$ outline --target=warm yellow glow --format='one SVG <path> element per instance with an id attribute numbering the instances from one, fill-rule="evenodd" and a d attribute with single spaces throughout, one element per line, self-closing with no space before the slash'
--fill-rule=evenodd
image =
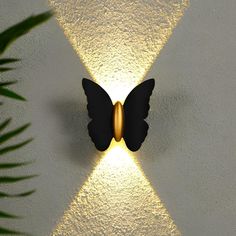
<path id="1" fill-rule="evenodd" d="M 48 0 L 56 12 L 56 16 L 66 35 L 94 80 L 108 92 L 114 102 L 119 101 L 123 102 L 128 94 L 137 84 L 141 82 L 145 75 L 167 41 L 176 25 L 183 15 L 184 11 L 188 4 L 188 0 L 140 0 L 136 1 L 114 0 L 110 1 L 86 0 Z M 112 143 L 109 149 L 74 199 L 52 234 L 54 236 L 65 236 L 90 235 L 127 236 L 131 235 L 140 236 L 146 235 L 165 236 L 179 236 L 180 233 L 164 206 L 139 167 L 135 159 L 126 148 L 124 142 Z"/>
<path id="2" fill-rule="evenodd" d="M 49 0 L 51 6 L 55 9 L 57 18 L 67 37 L 87 68 L 94 80 L 104 87 L 112 98 L 113 102 L 120 101 L 124 101 L 127 95 L 137 84 L 141 82 L 145 75 L 170 36 L 173 30 L 182 16 L 188 4 L 188 0 L 142 0 L 136 1 L 114 0 L 108 1 L 88 0 L 84 1 L 80 0 Z"/>
<path id="3" fill-rule="evenodd" d="M 120 143 L 113 142 L 111 146 L 72 202 L 52 234 L 52 236 L 90 236 L 94 235 L 121 236 L 129 236 L 133 235 L 138 236 L 150 235 L 161 236 L 179 236 L 181 235 L 173 221 L 169 215 L 163 204 L 155 193 L 150 184 L 138 166 L 134 157 L 126 148 L 122 140 Z"/>

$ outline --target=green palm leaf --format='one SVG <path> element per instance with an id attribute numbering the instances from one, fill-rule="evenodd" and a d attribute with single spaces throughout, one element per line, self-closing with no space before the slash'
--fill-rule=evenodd
<path id="1" fill-rule="evenodd" d="M 28 235 L 26 234 L 21 232 L 15 231 L 0 227 L 0 235 Z"/>
<path id="2" fill-rule="evenodd" d="M 34 15 L 29 17 L 17 24 L 7 29 L 0 34 L 0 55 L 5 52 L 8 46 L 18 38 L 27 33 L 36 26 L 48 20 L 52 16 L 52 12 L 50 11 L 38 15 Z M 22 126 L 10 131 L 0 135 L 0 156 L 5 154 L 19 149 L 26 145 L 34 139 L 28 139 L 22 142 L 15 144 L 1 147 L 4 143 L 18 135 L 22 133 L 28 128 L 30 124 L 26 124 Z M 22 96 L 11 90 L 5 87 L 17 83 L 14 79 L 13 81 L 0 81 L 0 96 L 6 97 L 21 101 L 27 100 Z M 30 179 L 38 175 L 23 175 L 21 176 L 0 176 L 0 184 L 9 184 L 14 183 L 25 180 Z M 0 74 L 15 69 L 7 65 L 19 61 L 19 59 L 13 58 L 2 58 L 0 61 Z M 0 191 L 0 198 L 7 198 L 26 197 L 34 193 L 36 190 L 31 190 L 29 191 L 13 194 Z M 15 168 L 30 164 L 31 162 L 5 162 L 0 164 L 0 169 L 6 169 Z M 30 235 L 22 232 L 0 227 L 0 235 Z M 19 218 L 18 216 L 2 211 L 0 211 L 0 218 Z M 10 125 L 11 119 L 9 118 L 0 123 L 0 132 Z M 4 103 L 0 102 L 0 106 Z"/>
<path id="3" fill-rule="evenodd" d="M 3 123 L 0 124 L 0 131 L 1 131 L 10 124 L 10 123 L 12 119 L 10 118 L 6 119 Z"/>
<path id="4" fill-rule="evenodd" d="M 1 82 L 0 83 L 1 88 L 3 86 L 8 86 L 14 84 L 16 84 L 18 82 L 14 80 L 15 81 L 11 81 Z"/>
<path id="5" fill-rule="evenodd" d="M 0 67 L 0 73 L 9 71 L 14 69 L 15 68 L 5 67 Z"/>
<path id="6" fill-rule="evenodd" d="M 26 176 L 20 176 L 16 177 L 8 176 L 0 176 L 0 184 L 14 183 L 17 182 L 33 178 L 39 176 L 37 175 L 28 175 Z"/>
<path id="7" fill-rule="evenodd" d="M 2 54 L 10 44 L 18 38 L 27 33 L 33 28 L 38 25 L 46 21 L 52 16 L 52 12 L 50 11 L 37 15 L 34 15 L 29 17 L 17 24 L 0 33 L 0 54 Z"/>
<path id="8" fill-rule="evenodd" d="M 32 162 L 24 162 L 20 163 L 0 163 L 0 169 L 10 169 L 19 167 L 27 165 L 32 164 Z"/>
<path id="9" fill-rule="evenodd" d="M 1 149 L 0 150 L 0 155 L 2 155 L 9 152 L 15 151 L 15 150 L 20 148 L 26 145 L 32 141 L 34 139 L 30 138 L 32 139 L 29 139 L 20 143 L 13 145 L 8 146 Z"/>
<path id="10" fill-rule="evenodd" d="M 14 92 L 13 91 L 3 87 L 0 87 L 0 95 L 14 99 L 24 101 L 26 101 L 26 99 L 22 96 Z"/>
<path id="11" fill-rule="evenodd" d="M 0 65 L 8 64 L 11 63 L 19 61 L 21 59 L 13 58 L 3 58 L 5 59 L 0 59 Z"/>
<path id="12" fill-rule="evenodd" d="M 4 143 L 5 142 L 13 137 L 17 136 L 18 135 L 27 129 L 30 125 L 30 123 L 28 123 L 18 128 L 13 130 L 1 135 L 0 138 L 0 144 Z"/>
<path id="13" fill-rule="evenodd" d="M 36 192 L 36 190 L 33 190 L 29 191 L 17 194 L 11 194 L 3 192 L 0 192 L 0 198 L 6 198 L 4 197 L 12 198 L 21 197 L 25 197 L 29 196 L 34 193 Z"/>
<path id="14" fill-rule="evenodd" d="M 12 214 L 10 214 L 9 213 L 2 211 L 0 211 L 0 218 L 13 218 L 11 219 L 23 218 Z"/>

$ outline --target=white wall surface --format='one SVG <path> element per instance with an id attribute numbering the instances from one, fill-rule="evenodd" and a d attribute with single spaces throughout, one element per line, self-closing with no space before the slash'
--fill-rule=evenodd
<path id="1" fill-rule="evenodd" d="M 236 150 L 236 65 L 236 26 L 236 2 L 232 0 L 191 0 L 189 8 L 146 77 L 157 77 L 155 92 L 152 97 L 151 105 L 152 109 L 148 120 L 151 127 L 149 134 L 139 154 L 143 170 L 167 208 L 183 236 L 236 236 L 236 158 L 235 154 Z M 89 76 L 55 19 L 53 19 L 18 41 L 11 47 L 6 56 L 18 56 L 23 58 L 17 71 L 8 73 L 7 78 L 19 78 L 20 82 L 16 89 L 29 98 L 27 103 L 7 101 L 1 113 L 1 117 L 15 116 L 12 127 L 31 121 L 32 125 L 25 136 L 35 136 L 35 141 L 18 153 L 14 160 L 23 159 L 36 159 L 35 164 L 16 170 L 13 174 L 38 173 L 41 177 L 14 185 L 15 191 L 37 187 L 37 193 L 30 197 L 14 201 L 0 200 L 1 209 L 27 216 L 24 220 L 6 221 L 5 225 L 12 226 L 43 236 L 49 234 L 77 191 L 83 184 L 94 167 L 95 161 L 99 157 L 87 134 L 86 126 L 88 121 L 86 109 L 86 99 L 82 90 L 81 78 Z M 49 8 L 46 0 L 0 0 L 0 30 L 5 28 L 33 13 L 39 13 Z"/>

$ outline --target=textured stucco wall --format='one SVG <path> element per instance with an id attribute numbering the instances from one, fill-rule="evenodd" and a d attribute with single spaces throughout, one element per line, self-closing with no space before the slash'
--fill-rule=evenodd
<path id="1" fill-rule="evenodd" d="M 235 14 L 236 4 L 234 0 L 191 0 L 189 8 L 146 77 L 157 77 L 156 88 L 151 101 L 152 111 L 148 119 L 151 126 L 146 142 L 138 155 L 144 172 L 181 232 L 185 236 L 232 236 L 236 234 L 235 222 L 236 218 L 236 171 L 235 143 L 236 139 L 236 102 L 235 60 L 236 42 Z M 13 158 L 36 159 L 36 164 L 26 167 L 13 172 L 20 173 L 40 173 L 40 178 L 15 185 L 16 190 L 37 186 L 38 192 L 30 198 L 13 201 L 0 201 L 1 208 L 16 213 L 26 215 L 26 219 L 6 222 L 9 226 L 13 225 L 39 235 L 49 235 L 57 222 L 94 167 L 96 161 L 99 157 L 87 134 L 86 125 L 88 119 L 85 105 L 86 101 L 81 85 L 81 78 L 89 76 L 55 20 L 35 30 L 29 35 L 19 40 L 8 52 L 8 56 L 20 56 L 24 58 L 17 71 L 8 74 L 8 78 L 22 78 L 16 89 L 28 98 L 29 102 L 24 104 L 11 102 L 7 102 L 1 114 L 18 116 L 13 122 L 13 127 L 31 120 L 33 124 L 27 134 L 36 137 L 35 141 Z M 40 12 L 48 8 L 48 3 L 44 0 L 0 0 L 0 28 L 4 28 L 33 13 Z"/>

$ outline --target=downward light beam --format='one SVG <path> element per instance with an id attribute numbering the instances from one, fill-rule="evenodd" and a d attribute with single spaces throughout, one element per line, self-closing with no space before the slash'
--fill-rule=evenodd
<path id="1" fill-rule="evenodd" d="M 51 236 L 76 236 L 81 235 L 85 236 L 98 235 L 121 236 L 128 236 L 132 235 L 139 236 L 147 235 L 164 236 L 170 235 L 173 236 L 180 236 L 180 233 L 164 206 L 153 190 L 150 184 L 136 163 L 135 158 L 126 148 L 122 140 L 120 143 L 114 142 L 112 144 L 93 172 L 74 199 L 55 229 Z"/>

